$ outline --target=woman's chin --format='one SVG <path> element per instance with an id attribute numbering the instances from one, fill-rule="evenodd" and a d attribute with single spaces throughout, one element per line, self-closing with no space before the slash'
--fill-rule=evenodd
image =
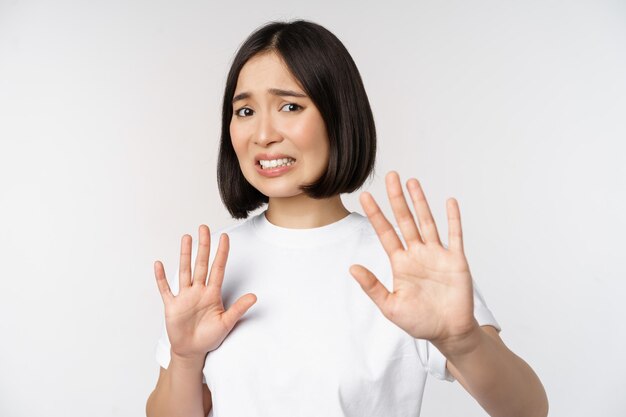
<path id="1" fill-rule="evenodd" d="M 263 194 L 269 198 L 278 199 L 284 199 L 297 197 L 302 194 L 304 194 L 300 191 L 294 192 L 278 191 L 274 190 L 272 191 L 261 191 L 262 193 Z"/>

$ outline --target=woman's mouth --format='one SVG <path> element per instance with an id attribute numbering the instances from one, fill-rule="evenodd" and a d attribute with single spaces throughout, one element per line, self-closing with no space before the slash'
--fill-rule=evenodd
<path id="1" fill-rule="evenodd" d="M 259 160 L 258 162 L 262 169 L 265 170 L 269 170 L 278 167 L 289 166 L 295 163 L 295 159 L 291 158 L 280 158 L 282 159 L 264 160 Z"/>
<path id="2" fill-rule="evenodd" d="M 266 177 L 270 177 L 270 178 L 279 176 L 291 170 L 296 162 L 296 160 L 292 158 L 280 158 L 282 159 L 266 160 L 260 160 L 254 165 L 258 173 Z"/>

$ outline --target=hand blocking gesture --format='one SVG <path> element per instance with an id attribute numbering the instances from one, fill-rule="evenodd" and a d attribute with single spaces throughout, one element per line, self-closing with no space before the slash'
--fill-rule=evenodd
<path id="1" fill-rule="evenodd" d="M 221 294 L 221 290 L 229 248 L 229 239 L 227 234 L 220 235 L 220 240 L 207 285 L 208 262 L 210 254 L 210 231 L 206 225 L 200 225 L 199 230 L 199 244 L 192 280 L 191 267 L 192 238 L 188 235 L 182 236 L 179 272 L 179 294 L 174 296 L 167 281 L 163 265 L 159 260 L 155 262 L 154 267 L 157 284 L 165 307 L 165 322 L 172 354 L 185 359 L 204 359 L 205 355 L 218 347 L 243 315 L 256 301 L 256 296 L 251 293 L 241 296 L 228 310 L 224 309 Z"/>
<path id="2" fill-rule="evenodd" d="M 408 179 L 407 187 L 416 212 L 421 232 L 417 227 L 414 217 L 407 205 L 398 174 L 392 171 L 386 177 L 387 191 L 394 215 L 406 243 L 405 248 L 394 228 L 388 221 L 371 195 L 365 192 L 361 194 L 360 201 L 390 260 L 393 277 L 393 291 L 389 292 L 370 270 L 361 265 L 351 265 L 350 272 L 385 317 L 416 338 L 430 340 L 435 346 L 449 350 L 470 349 L 465 342 L 479 326 L 473 315 L 473 292 L 472 279 L 467 261 L 464 255 L 459 207 L 455 199 L 449 199 L 447 203 L 448 235 L 449 247 L 445 249 L 440 240 L 436 226 L 420 184 L 416 179 Z"/>

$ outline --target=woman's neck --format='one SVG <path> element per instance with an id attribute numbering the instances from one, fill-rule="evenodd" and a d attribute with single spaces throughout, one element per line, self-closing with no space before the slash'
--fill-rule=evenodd
<path id="1" fill-rule="evenodd" d="M 350 214 L 343 204 L 339 195 L 324 199 L 314 199 L 310 198 L 304 194 L 286 198 L 270 197 L 266 215 L 267 220 L 274 225 L 287 228 L 300 229 L 321 227 L 338 221 Z"/>

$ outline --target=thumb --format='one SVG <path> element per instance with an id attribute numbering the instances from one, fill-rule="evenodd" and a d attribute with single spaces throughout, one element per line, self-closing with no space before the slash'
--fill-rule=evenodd
<path id="1" fill-rule="evenodd" d="M 256 295 L 250 293 L 242 296 L 221 315 L 223 319 L 225 324 L 230 331 L 240 319 L 247 311 L 257 300 Z"/>
<path id="2" fill-rule="evenodd" d="M 386 310 L 385 307 L 387 301 L 390 293 L 382 283 L 378 280 L 374 274 L 362 265 L 354 264 L 349 269 L 349 271 L 366 293 L 384 314 Z"/>

